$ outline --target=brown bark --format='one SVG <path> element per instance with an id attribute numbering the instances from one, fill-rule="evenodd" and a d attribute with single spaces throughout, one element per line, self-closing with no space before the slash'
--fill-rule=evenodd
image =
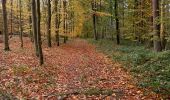
<path id="1" fill-rule="evenodd" d="M 153 39 L 154 37 L 154 50 L 158 52 L 162 50 L 161 44 L 160 33 L 160 23 L 157 22 L 157 19 L 160 17 L 159 12 L 159 0 L 152 0 L 153 8 L 153 22 L 154 34 Z"/>
<path id="2" fill-rule="evenodd" d="M 119 22 L 118 9 L 118 2 L 119 1 L 115 0 L 115 14 L 116 20 L 115 18 L 116 22 L 116 36 L 118 38 L 116 38 L 118 46 L 120 43 L 120 35 Z"/>
<path id="3" fill-rule="evenodd" d="M 2 0 L 2 6 L 3 20 L 3 28 L 4 42 L 4 49 L 5 51 L 9 51 L 10 49 L 9 48 L 9 44 L 8 39 L 9 41 L 8 35 L 9 37 L 8 31 L 7 18 L 6 4 L 6 0 Z"/>
<path id="4" fill-rule="evenodd" d="M 163 0 L 161 0 L 161 27 L 160 31 L 161 37 L 161 43 L 162 49 L 165 49 L 166 44 L 165 33 L 165 24 L 164 20 L 165 16 L 165 1 Z"/>
<path id="5" fill-rule="evenodd" d="M 93 16 L 93 22 L 94 32 L 94 36 L 95 40 L 98 40 L 97 25 L 97 18 L 96 14 L 97 8 L 96 0 L 93 0 L 92 5 L 92 10 L 94 11 Z"/>
<path id="6" fill-rule="evenodd" d="M 32 11 L 32 26 L 34 38 L 34 43 L 36 55 L 38 58 L 39 53 L 38 55 L 38 50 L 37 37 L 37 25 L 36 27 L 37 23 L 37 22 L 36 18 L 37 20 L 36 14 L 36 4 L 35 0 L 32 0 L 32 7 L 31 5 Z"/>
<path id="7" fill-rule="evenodd" d="M 19 23 L 20 31 L 20 39 L 21 45 L 20 45 L 22 49 L 23 47 L 23 34 L 22 21 L 22 4 L 21 0 L 19 2 L 20 13 L 19 17 L 20 15 L 19 19 Z"/>
<path id="8" fill-rule="evenodd" d="M 44 64 L 43 56 L 42 47 L 41 48 L 42 43 L 41 38 L 40 25 L 40 18 L 41 20 L 40 11 L 40 0 L 37 0 L 37 40 L 38 48 L 39 60 L 39 64 L 42 65 Z"/>
<path id="9" fill-rule="evenodd" d="M 48 8 L 47 6 L 48 10 L 47 23 L 47 37 L 48 43 L 48 47 L 52 47 L 51 40 L 51 0 L 47 0 L 48 4 Z"/>
<path id="10" fill-rule="evenodd" d="M 60 12 L 58 8 L 59 5 L 60 8 L 61 4 L 60 3 L 60 7 L 59 4 L 59 0 L 54 0 L 54 4 L 55 16 L 55 34 L 57 45 L 58 47 L 60 44 L 60 39 L 59 41 L 60 37 L 59 39 L 59 34 L 60 20 Z"/>

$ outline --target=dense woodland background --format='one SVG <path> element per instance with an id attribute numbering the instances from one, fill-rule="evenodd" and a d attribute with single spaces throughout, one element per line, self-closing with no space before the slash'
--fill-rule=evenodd
<path id="1" fill-rule="evenodd" d="M 141 88 L 147 88 L 155 93 L 160 94 L 161 97 L 169 99 L 170 91 L 170 51 L 169 53 L 170 45 L 170 0 L 1 0 L 0 11 L 0 43 L 4 45 L 0 50 L 10 51 L 9 54 L 14 49 L 11 41 L 15 40 L 19 41 L 17 46 L 23 49 L 30 43 L 34 48 L 34 53 L 39 60 L 39 65 L 42 66 L 46 61 L 46 56 L 42 53 L 44 53 L 44 45 L 48 46 L 51 50 L 57 46 L 69 43 L 75 39 L 85 39 L 88 43 L 96 46 L 99 51 L 103 53 L 114 62 L 119 62 L 124 66 L 120 68 L 122 68 L 131 74 L 134 78 L 135 84 Z M 23 42 L 28 40 L 29 38 L 29 42 Z"/>
<path id="2" fill-rule="evenodd" d="M 169 29 L 169 0 L 163 1 L 155 1 L 155 5 L 151 0 L 144 0 L 140 1 L 136 0 L 120 0 L 116 1 L 112 0 L 101 1 L 103 0 L 89 1 L 91 0 L 83 1 L 74 1 L 74 0 L 66 2 L 65 7 L 63 2 L 59 1 L 56 2 L 57 7 L 55 8 L 54 0 L 49 2 L 52 4 L 48 4 L 48 0 L 44 0 L 40 2 L 41 18 L 41 32 L 42 36 L 47 36 L 45 35 L 49 32 L 46 30 L 50 30 L 49 34 L 52 34 L 52 37 L 55 37 L 55 30 L 59 31 L 59 34 L 71 37 L 80 36 L 89 38 L 94 36 L 96 40 L 99 39 L 106 38 L 113 39 L 118 37 L 121 39 L 127 39 L 135 41 L 139 44 L 144 43 L 151 47 L 154 46 L 151 42 L 158 39 L 162 44 L 161 49 L 167 49 L 168 49 L 169 33 L 168 35 Z M 31 36 L 32 32 L 31 17 L 32 16 L 31 11 L 31 0 L 23 1 L 15 0 L 11 1 L 7 1 L 8 25 L 9 33 L 20 33 L 19 29 L 20 19 L 22 24 L 22 31 L 26 34 Z M 58 17 L 59 29 L 55 25 L 55 21 L 56 21 L 55 17 Z M 160 36 L 154 36 L 155 33 L 154 28 L 159 31 Z M 154 9 L 157 14 L 153 15 Z M 156 27 L 154 27 L 153 22 L 155 22 Z M 153 9 L 154 5 L 157 7 Z M 64 20 L 66 28 L 64 27 Z M 1 24 L 2 26 L 2 19 Z M 159 50 L 157 51 L 163 51 Z M 20 15 L 21 12 L 21 17 Z"/>

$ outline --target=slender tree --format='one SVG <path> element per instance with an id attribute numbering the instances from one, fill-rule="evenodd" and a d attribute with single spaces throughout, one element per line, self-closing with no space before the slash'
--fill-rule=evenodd
<path id="1" fill-rule="evenodd" d="M 109 0 L 110 5 L 109 3 L 110 7 L 109 5 L 109 11 L 112 16 L 110 16 L 110 25 L 112 28 L 114 24 L 114 20 L 113 15 L 114 17 L 114 13 L 113 10 L 114 12 L 113 8 L 114 4 L 113 6 L 113 0 Z M 104 38 L 104 34 L 106 33 L 106 26 L 104 26 L 102 34 L 102 38 Z M 112 34 L 112 41 L 114 38 L 114 34 L 112 32 L 111 36 Z"/>
<path id="2" fill-rule="evenodd" d="M 17 0 L 17 9 L 16 7 L 17 11 L 17 30 L 18 28 L 17 32 L 20 33 L 20 26 L 19 19 L 20 21 L 19 14 L 20 11 L 19 6 L 19 0 Z"/>
<path id="3" fill-rule="evenodd" d="M 116 35 L 117 39 L 116 38 L 117 42 L 118 46 L 120 43 L 120 35 L 119 22 L 118 9 L 118 2 L 119 1 L 115 0 L 115 13 L 116 27 L 116 33 L 117 37 Z"/>
<path id="4" fill-rule="evenodd" d="M 20 13 L 19 17 L 20 15 L 19 20 L 20 32 L 20 39 L 21 45 L 20 45 L 22 49 L 23 47 L 23 34 L 22 21 L 22 4 L 21 0 L 19 2 Z"/>
<path id="5" fill-rule="evenodd" d="M 160 23 L 157 22 L 158 18 L 160 17 L 159 14 L 159 0 L 152 0 L 153 10 L 153 22 L 154 34 L 154 38 L 153 36 L 154 40 L 154 50 L 158 52 L 162 50 L 161 44 L 160 33 Z"/>
<path id="6" fill-rule="evenodd" d="M 48 47 L 49 47 L 53 46 L 51 44 L 51 0 L 47 0 L 48 4 L 47 2 L 48 8 L 47 6 L 48 10 L 47 23 L 47 37 L 48 43 Z"/>
<path id="7" fill-rule="evenodd" d="M 36 4 L 35 0 L 32 0 L 32 7 L 31 5 L 32 11 L 32 26 L 34 38 L 34 42 L 36 55 L 38 57 L 39 56 L 38 49 L 37 36 L 37 23 L 36 10 Z"/>
<path id="8" fill-rule="evenodd" d="M 164 20 L 165 16 L 165 1 L 163 0 L 161 0 L 161 27 L 160 31 L 161 39 L 161 43 L 162 49 L 165 49 L 166 44 L 165 33 L 165 24 Z"/>
<path id="9" fill-rule="evenodd" d="M 54 4 L 55 16 L 55 34 L 57 45 L 58 47 L 60 44 L 59 38 L 60 40 L 59 35 L 60 19 L 60 12 L 58 8 L 59 2 L 59 0 L 54 0 Z M 60 4 L 59 8 L 61 6 Z"/>
<path id="10" fill-rule="evenodd" d="M 11 0 L 11 37 L 13 33 L 13 0 Z"/>
<path id="11" fill-rule="evenodd" d="M 4 49 L 5 51 L 9 51 L 10 50 L 9 47 L 8 39 L 9 41 L 8 36 L 8 31 L 7 18 L 6 4 L 6 0 L 2 0 L 2 6 L 3 20 L 3 28 L 4 42 Z"/>
<path id="12" fill-rule="evenodd" d="M 110 13 L 113 14 L 113 0 L 109 0 L 110 5 L 109 10 Z M 110 24 L 112 27 L 113 23 L 113 16 L 110 16 Z"/>
<path id="13" fill-rule="evenodd" d="M 40 65 L 44 64 L 43 57 L 42 46 L 41 48 L 42 43 L 41 38 L 40 25 L 40 21 L 41 17 L 40 12 L 40 0 L 37 0 L 37 7 L 36 5 L 37 9 L 37 39 L 38 47 L 39 61 Z"/>
<path id="14" fill-rule="evenodd" d="M 133 8 L 134 10 L 132 18 L 133 16 L 133 30 L 135 37 L 136 41 L 137 40 L 139 36 L 138 35 L 137 28 L 138 24 L 136 24 L 138 16 L 138 0 L 134 0 L 134 7 Z M 138 40 L 137 43 L 138 45 Z"/>
<path id="15" fill-rule="evenodd" d="M 96 24 L 97 20 L 96 15 L 97 7 L 96 0 L 93 0 L 92 3 L 93 17 L 93 22 L 94 32 L 94 36 L 95 40 L 98 40 L 97 27 L 97 22 Z"/>
<path id="16" fill-rule="evenodd" d="M 32 23 L 31 10 L 31 0 L 28 0 L 28 6 L 29 18 L 29 31 L 31 42 L 33 42 L 33 38 L 32 27 Z"/>
<path id="17" fill-rule="evenodd" d="M 64 12 L 63 10 L 64 14 L 63 23 L 63 29 L 64 27 L 63 31 L 64 29 L 64 35 L 68 34 L 67 33 L 67 20 L 66 22 L 67 18 L 67 0 L 63 0 L 63 6 Z M 64 43 L 68 42 L 67 41 L 67 37 L 65 35 L 64 37 Z"/>

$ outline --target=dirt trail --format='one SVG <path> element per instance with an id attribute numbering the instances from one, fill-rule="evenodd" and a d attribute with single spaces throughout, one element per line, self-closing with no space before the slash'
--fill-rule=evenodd
<path id="1" fill-rule="evenodd" d="M 95 46 L 88 44 L 85 40 L 77 39 L 71 41 L 67 44 L 62 44 L 59 48 L 54 43 L 52 48 L 48 48 L 44 43 L 43 46 L 43 51 L 45 59 L 45 65 L 41 66 L 42 67 L 38 66 L 38 61 L 34 54 L 33 45 L 28 38 L 24 38 L 24 45 L 25 43 L 24 49 L 19 48 L 19 39 L 14 39 L 10 41 L 10 46 L 12 51 L 7 53 L 0 50 L 0 89 L 8 92 L 14 95 L 18 98 L 26 98 L 33 99 L 33 98 L 45 100 L 53 100 L 65 98 L 67 100 L 100 100 L 104 99 L 109 100 L 159 100 L 155 95 L 151 93 L 148 95 L 142 90 L 133 85 L 132 79 L 130 75 L 126 72 L 121 69 L 121 65 L 118 63 L 114 63 L 108 58 L 104 54 L 97 52 Z M 2 49 L 2 44 L 0 44 L 0 49 Z M 101 94 L 103 95 L 96 95 Z"/>

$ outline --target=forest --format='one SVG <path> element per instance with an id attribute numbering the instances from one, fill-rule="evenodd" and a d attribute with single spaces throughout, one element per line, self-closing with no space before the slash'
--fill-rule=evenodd
<path id="1" fill-rule="evenodd" d="M 170 0 L 0 0 L 0 100 L 170 100 L 170 17 Z"/>

